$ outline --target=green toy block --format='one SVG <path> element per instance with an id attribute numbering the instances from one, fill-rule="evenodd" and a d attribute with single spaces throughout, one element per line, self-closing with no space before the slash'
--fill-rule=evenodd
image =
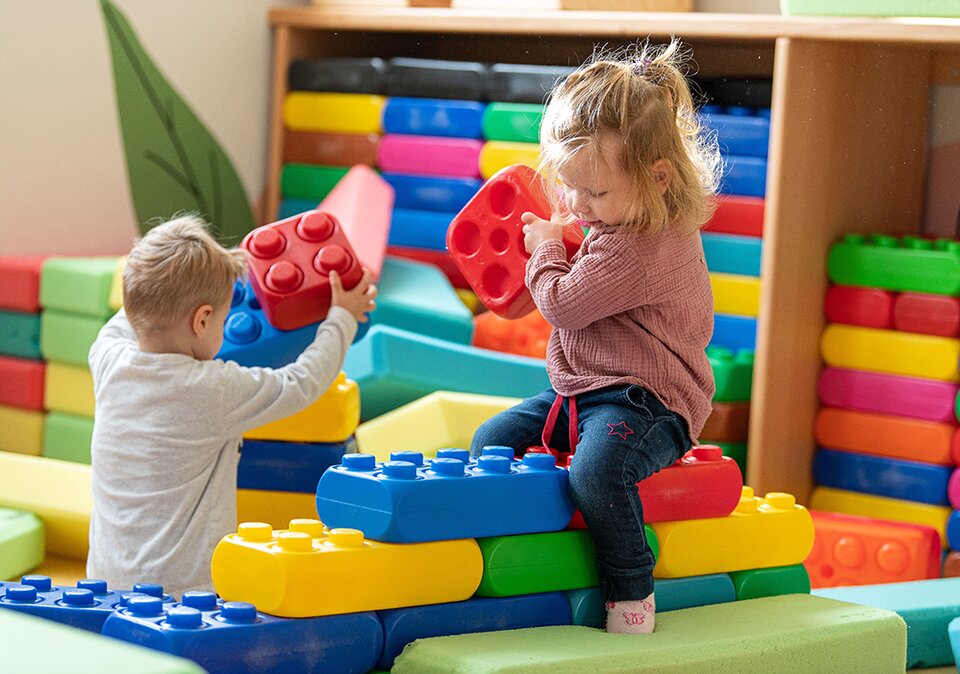
<path id="1" fill-rule="evenodd" d="M 960 17 L 960 2 L 955 0 L 785 0 L 780 0 L 781 12 L 785 15 L 865 16 L 880 17 Z"/>
<path id="2" fill-rule="evenodd" d="M 956 296 L 960 295 L 960 241 L 941 239 L 934 241 L 914 236 L 899 237 L 879 234 L 865 236 L 851 233 L 830 248 L 827 265 L 829 279 L 835 284 L 878 288 L 901 292 L 906 291 Z"/>
<path id="3" fill-rule="evenodd" d="M 487 140 L 538 143 L 540 127 L 542 121 L 544 106 L 537 104 L 496 102 L 492 102 L 485 109 L 482 122 L 483 137 Z"/>
<path id="4" fill-rule="evenodd" d="M 477 539 L 484 560 L 484 572 L 476 596 L 501 597 L 594 587 L 599 585 L 594 546 L 586 530 L 568 530 L 557 532 L 481 538 Z M 650 527 L 645 526 L 648 541 L 656 557 L 659 551 L 656 535 Z"/>
<path id="5" fill-rule="evenodd" d="M 0 311 L 0 354 L 38 360 L 42 358 L 40 347 L 40 314 Z"/>
<path id="6" fill-rule="evenodd" d="M 439 674 L 446 671 L 461 674 L 574 674 L 653 673 L 660 674 L 772 672 L 779 674 L 807 674 L 811 672 L 903 672 L 907 628 L 896 613 L 803 595 L 787 595 L 680 610 L 657 615 L 656 632 L 646 636 L 608 634 L 600 630 L 579 626 L 545 627 L 421 639 L 407 646 L 391 670 L 394 674 Z"/>
<path id="7" fill-rule="evenodd" d="M 299 164 L 284 164 L 281 175 L 281 192 L 284 198 L 297 198 L 314 200 L 317 204 L 328 195 L 333 188 L 346 174 L 350 167 L 342 167 Z"/>
<path id="8" fill-rule="evenodd" d="M 54 310 L 105 319 L 114 313 L 109 304 L 110 291 L 117 268 L 117 257 L 79 258 L 63 258 L 53 257 L 46 260 L 42 266 L 40 285 L 40 304 L 46 310 Z"/>
<path id="9" fill-rule="evenodd" d="M 789 594 L 809 594 L 811 589 L 809 576 L 805 567 L 801 564 L 785 566 L 736 571 L 729 574 L 735 587 L 737 600 L 745 600 Z"/>
<path id="10" fill-rule="evenodd" d="M 41 314 L 40 347 L 43 357 L 47 360 L 87 367 L 89 350 L 107 319 L 96 318 L 77 314 L 48 310 Z"/>
<path id="11" fill-rule="evenodd" d="M 14 580 L 40 565 L 44 559 L 44 527 L 40 519 L 33 513 L 17 509 L 0 508 L 0 580 Z"/>
<path id="12" fill-rule="evenodd" d="M 700 445 L 714 445 L 720 447 L 724 456 L 732 458 L 737 464 L 740 469 L 742 475 L 746 476 L 748 444 L 745 442 L 723 442 L 705 439 L 700 439 Z"/>
<path id="13" fill-rule="evenodd" d="M 49 412 L 44 421 L 44 435 L 42 456 L 49 458 L 85 464 L 91 464 L 91 447 L 94 418 L 60 412 Z"/>
<path id="14" fill-rule="evenodd" d="M 15 611 L 0 610 L 0 649 L 2 653 L 3 671 L 19 674 L 49 674 L 53 673 L 88 674 L 103 674 L 107 672 L 135 672 L 139 674 L 202 674 L 206 671 L 190 660 L 159 652 Z"/>
<path id="15" fill-rule="evenodd" d="M 706 351 L 713 372 L 716 385 L 716 391 L 712 400 L 719 402 L 744 402 L 750 400 L 751 394 L 754 363 L 754 351 L 740 350 L 735 353 L 723 347 L 709 346 Z"/>

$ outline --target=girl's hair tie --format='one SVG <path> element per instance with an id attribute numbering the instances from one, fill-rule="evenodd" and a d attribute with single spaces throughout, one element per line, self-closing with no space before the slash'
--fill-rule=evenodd
<path id="1" fill-rule="evenodd" d="M 636 71 L 639 76 L 645 76 L 648 69 L 653 62 L 652 58 L 643 58 L 635 67 Z"/>

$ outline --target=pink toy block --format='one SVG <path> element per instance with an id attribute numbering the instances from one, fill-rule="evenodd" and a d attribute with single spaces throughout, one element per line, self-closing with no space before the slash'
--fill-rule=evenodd
<path id="1" fill-rule="evenodd" d="M 893 293 L 879 289 L 844 286 L 833 286 L 828 290 L 825 301 L 825 311 L 828 321 L 832 322 L 873 328 L 888 329 L 893 328 Z"/>
<path id="2" fill-rule="evenodd" d="M 23 257 L 0 257 L 0 310 L 9 310 L 26 313 L 35 313 L 40 311 L 39 296 L 40 275 L 44 257 L 36 256 L 25 256 Z"/>
<path id="3" fill-rule="evenodd" d="M 337 270 L 346 289 L 354 288 L 363 276 L 362 267 L 339 223 L 332 215 L 318 211 L 308 211 L 296 216 L 257 228 L 244 237 L 241 245 L 249 254 L 250 282 L 267 318 L 274 327 L 283 330 L 293 330 L 324 319 L 330 307 L 331 295 L 328 274 Z"/>
<path id="4" fill-rule="evenodd" d="M 44 410 L 44 402 L 45 362 L 4 356 L 0 356 L 0 405 L 36 410 Z"/>
<path id="5" fill-rule="evenodd" d="M 822 371 L 819 383 L 819 395 L 822 403 L 826 406 L 943 422 L 955 422 L 954 402 L 959 388 L 956 383 L 831 367 L 827 367 Z"/>
<path id="6" fill-rule="evenodd" d="M 542 218 L 550 217 L 551 209 L 541 176 L 535 170 L 523 165 L 514 165 L 505 168 L 493 175 L 452 221 L 447 231 L 447 246 L 451 256 L 484 305 L 502 318 L 517 318 L 531 312 L 535 306 L 524 280 L 526 263 L 530 256 L 525 249 L 520 215 L 528 211 Z M 564 227 L 563 238 L 568 260 L 577 252 L 585 236 L 578 224 L 572 223 Z"/>
<path id="7" fill-rule="evenodd" d="M 459 138 L 445 138 L 428 136 L 398 135 L 383 135 L 377 149 L 377 158 L 380 169 L 384 171 L 428 175 L 479 178 L 479 157 L 483 142 L 478 140 Z"/>
<path id="8" fill-rule="evenodd" d="M 903 331 L 947 337 L 960 337 L 960 298 L 911 292 L 904 292 L 896 297 L 893 307 L 893 320 L 895 329 Z"/>
<path id="9" fill-rule="evenodd" d="M 948 483 L 948 497 L 951 507 L 956 510 L 960 510 L 960 467 L 952 473 Z"/>
<path id="10" fill-rule="evenodd" d="M 317 209 L 336 217 L 362 265 L 370 270 L 375 279 L 379 278 L 385 257 L 394 199 L 394 189 L 372 169 L 364 165 L 353 166 L 320 204 Z"/>

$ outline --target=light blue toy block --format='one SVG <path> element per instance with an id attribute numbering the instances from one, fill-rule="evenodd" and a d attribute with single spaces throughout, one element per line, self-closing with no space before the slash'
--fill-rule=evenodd
<path id="1" fill-rule="evenodd" d="M 476 101 L 443 99 L 392 97 L 387 100 L 383 112 L 382 124 L 385 133 L 468 138 L 481 138 L 481 126 L 485 104 Z"/>
<path id="2" fill-rule="evenodd" d="M 117 258 L 113 257 L 79 258 L 65 257 L 51 257 L 44 261 L 41 273 L 40 288 L 40 304 L 44 308 L 105 319 L 114 313 L 109 304 L 110 290 L 117 267 Z"/>
<path id="3" fill-rule="evenodd" d="M 380 176 L 395 189 L 394 208 L 417 211 L 421 210 L 445 213 L 458 213 L 481 187 L 482 181 L 477 179 L 430 176 L 384 172 Z"/>
<path id="4" fill-rule="evenodd" d="M 725 166 L 720 191 L 721 193 L 745 196 L 765 197 L 767 169 L 767 159 L 737 155 L 729 155 L 724 158 Z"/>
<path id="5" fill-rule="evenodd" d="M 550 387 L 544 360 L 497 352 L 454 343 L 383 325 L 376 325 L 371 328 L 365 338 L 353 345 L 348 352 L 343 366 L 348 377 L 358 383 L 361 396 L 361 418 L 371 419 L 438 390 L 515 397 L 530 397 Z"/>
<path id="6" fill-rule="evenodd" d="M 705 232 L 701 234 L 707 266 L 710 271 L 758 277 L 760 275 L 762 246 L 762 238 L 725 234 Z"/>
<path id="7" fill-rule="evenodd" d="M 456 214 L 421 210 L 393 208 L 388 244 L 391 246 L 406 247 L 446 252 L 446 234 L 449 226 Z"/>
<path id="8" fill-rule="evenodd" d="M 714 314 L 714 330 L 709 345 L 720 347 L 734 351 L 747 350 L 756 351 L 757 318 L 725 314 Z"/>
<path id="9" fill-rule="evenodd" d="M 703 115 L 703 122 L 708 129 L 716 132 L 719 145 L 721 152 L 731 155 L 740 155 L 766 158 L 768 154 L 770 123 L 769 119 L 754 115 L 752 109 L 748 108 L 739 109 L 727 108 L 727 114 L 711 114 Z"/>

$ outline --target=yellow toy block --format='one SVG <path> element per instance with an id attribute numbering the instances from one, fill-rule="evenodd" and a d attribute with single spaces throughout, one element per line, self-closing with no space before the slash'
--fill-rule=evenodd
<path id="1" fill-rule="evenodd" d="M 47 365 L 44 386 L 44 405 L 47 410 L 65 412 L 90 417 L 94 415 L 95 403 L 93 391 L 93 380 L 89 368 L 49 361 Z"/>
<path id="2" fill-rule="evenodd" d="M 252 602 L 262 612 L 284 617 L 308 617 L 459 601 L 469 598 L 479 585 L 483 570 L 482 555 L 475 540 L 467 539 L 411 544 L 389 544 L 365 540 L 362 532 L 354 529 L 333 529 L 325 532 L 319 520 L 295 520 L 289 530 L 275 531 L 267 523 L 240 523 L 237 533 L 228 535 L 219 542 L 213 554 L 211 568 L 214 587 L 224 600 Z"/>
<path id="3" fill-rule="evenodd" d="M 473 314 L 477 314 L 481 307 L 481 305 L 478 297 L 474 291 L 467 289 L 456 289 L 456 293 L 463 303 Z"/>
<path id="4" fill-rule="evenodd" d="M 123 304 L 123 274 L 126 263 L 126 256 L 118 258 L 115 273 L 113 277 L 108 299 L 108 305 L 111 310 L 115 312 L 122 308 Z"/>
<path id="5" fill-rule="evenodd" d="M 58 556 L 83 559 L 87 555 L 89 522 L 92 509 L 91 480 L 91 468 L 87 465 L 45 458 L 0 452 L 0 507 L 17 508 L 33 512 L 44 521 L 46 553 Z"/>
<path id="6" fill-rule="evenodd" d="M 345 373 L 341 372 L 330 388 L 317 401 L 298 413 L 247 432 L 243 436 L 248 439 L 298 442 L 337 443 L 342 442 L 354 434 L 358 426 L 360 417 L 360 395 L 357 383 L 347 379 Z"/>
<path id="7" fill-rule="evenodd" d="M 957 365 L 960 354 L 960 340 L 950 338 L 836 324 L 830 324 L 823 332 L 820 343 L 822 358 L 831 366 L 955 382 L 959 381 Z"/>
<path id="8" fill-rule="evenodd" d="M 484 179 L 488 179 L 498 171 L 511 165 L 522 164 L 537 169 L 539 165 L 539 158 L 540 148 L 539 144 L 529 143 L 498 141 L 488 141 L 481 149 L 479 160 L 480 173 Z"/>
<path id="9" fill-rule="evenodd" d="M 237 522 L 249 522 L 254 521 L 267 523 L 278 529 L 283 529 L 293 518 L 308 516 L 317 517 L 316 498 L 315 493 L 283 492 L 279 491 L 244 489 L 237 489 Z"/>
<path id="10" fill-rule="evenodd" d="M 729 517 L 656 523 L 651 524 L 659 540 L 660 552 L 654 572 L 656 578 L 673 578 L 799 564 L 806 558 L 812 548 L 814 539 L 814 525 L 809 512 L 802 506 L 796 504 L 794 496 L 786 493 L 768 493 L 763 499 L 755 497 L 752 487 L 744 487 L 737 509 Z"/>
<path id="11" fill-rule="evenodd" d="M 382 114 L 386 99 L 378 95 L 295 91 L 288 94 L 284 100 L 283 111 L 284 125 L 291 130 L 336 133 L 350 133 L 359 134 L 380 133 Z"/>
<path id="12" fill-rule="evenodd" d="M 391 452 L 404 450 L 422 452 L 425 458 L 434 458 L 439 448 L 469 448 L 474 433 L 483 422 L 520 402 L 520 398 L 513 398 L 454 392 L 437 391 L 360 425 L 356 431 L 356 439 L 359 452 L 376 455 L 378 461 L 388 461 Z"/>
<path id="13" fill-rule="evenodd" d="M 757 277 L 711 272 L 710 277 L 714 301 L 714 308 L 716 313 L 733 314 L 754 317 L 758 316 L 760 297 L 760 279 Z"/>
<path id="14" fill-rule="evenodd" d="M 38 456 L 42 453 L 43 443 L 43 425 L 44 415 L 42 411 L 30 410 L 0 405 L 0 450 L 7 452 Z"/>
<path id="15" fill-rule="evenodd" d="M 817 511 L 833 512 L 928 526 L 934 528 L 939 534 L 943 549 L 949 548 L 946 530 L 951 511 L 950 507 L 925 504 L 827 487 L 819 486 L 813 489 L 811 497 L 810 508 Z"/>

